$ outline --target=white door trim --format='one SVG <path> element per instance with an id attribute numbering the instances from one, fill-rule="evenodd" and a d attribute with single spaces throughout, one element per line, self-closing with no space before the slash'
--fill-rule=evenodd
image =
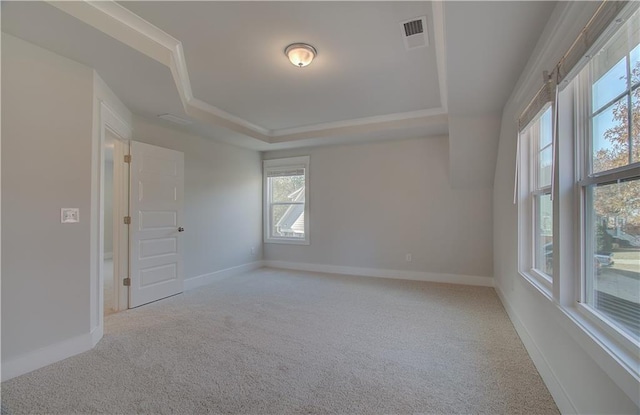
<path id="1" fill-rule="evenodd" d="M 122 311 L 128 309 L 128 289 L 124 284 L 124 279 L 128 276 L 129 266 L 128 258 L 129 252 L 129 230 L 123 219 L 129 214 L 129 169 L 128 164 L 124 162 L 124 156 L 129 154 L 129 142 L 123 140 L 116 136 L 118 138 L 115 143 L 113 151 L 114 160 L 113 165 L 113 259 L 114 286 L 112 294 L 114 301 L 114 311 Z M 107 128 L 114 134 L 110 128 Z"/>
<path id="2" fill-rule="evenodd" d="M 115 102 L 111 105 L 106 101 L 113 101 L 111 93 L 101 79 L 95 75 L 94 80 L 94 131 L 92 137 L 91 210 L 90 215 L 90 321 L 89 333 L 104 333 L 104 280 L 102 272 L 104 257 L 104 232 L 102 219 L 104 214 L 103 202 L 104 198 L 104 189 L 103 180 L 105 168 L 104 163 L 104 148 L 107 129 L 123 140 L 130 140 L 132 136 L 131 122 L 124 121 L 130 118 L 125 114 L 120 114 L 126 108 Z M 101 339 L 101 335 L 91 336 L 93 346 Z"/>

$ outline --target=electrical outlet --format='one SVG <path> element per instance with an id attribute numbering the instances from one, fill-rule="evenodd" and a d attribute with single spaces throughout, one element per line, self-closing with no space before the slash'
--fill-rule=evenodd
<path id="1" fill-rule="evenodd" d="M 411 262 L 412 260 L 412 255 L 411 253 L 407 253 L 405 257 L 405 259 L 407 262 Z"/>

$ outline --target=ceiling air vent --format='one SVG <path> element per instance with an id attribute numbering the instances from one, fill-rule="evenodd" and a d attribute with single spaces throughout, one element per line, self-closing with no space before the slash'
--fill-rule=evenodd
<path id="1" fill-rule="evenodd" d="M 401 23 L 403 38 L 406 49 L 409 50 L 428 46 L 428 41 L 426 21 L 426 16 L 423 16 L 406 21 Z"/>

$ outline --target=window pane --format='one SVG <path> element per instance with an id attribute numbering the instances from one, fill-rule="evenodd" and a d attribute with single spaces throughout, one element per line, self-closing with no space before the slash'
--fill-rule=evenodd
<path id="1" fill-rule="evenodd" d="M 640 177 L 630 181 L 595 186 L 588 189 L 587 207 L 590 219 L 587 232 L 591 237 L 586 265 L 589 271 L 586 275 L 587 303 L 609 318 L 617 325 L 635 338 L 640 338 Z"/>
<path id="2" fill-rule="evenodd" d="M 285 204 L 281 205 L 271 205 L 271 237 L 284 237 L 304 239 L 304 204 Z"/>
<path id="3" fill-rule="evenodd" d="M 604 69 L 608 71 L 598 78 L 594 76 L 595 81 L 592 88 L 593 107 L 591 111 L 595 112 L 608 103 L 627 89 L 627 79 L 626 56 L 619 57 L 617 51 L 613 51 L 608 47 L 595 57 L 592 61 L 592 66 L 596 73 Z M 609 62 L 608 59 L 612 53 L 615 53 L 615 58 L 618 59 L 613 66 L 608 66 L 613 62 Z"/>
<path id="4" fill-rule="evenodd" d="M 538 181 L 538 188 L 540 188 L 551 185 L 552 156 L 552 148 L 549 146 L 540 152 L 539 158 Z"/>
<path id="5" fill-rule="evenodd" d="M 268 178 L 271 191 L 271 202 L 303 202 L 305 197 L 305 192 L 304 187 L 305 179 L 305 175 L 291 175 L 293 176 L 272 177 Z"/>
<path id="6" fill-rule="evenodd" d="M 550 194 L 535 196 L 536 226 L 535 245 L 536 243 L 535 268 L 550 276 L 554 275 L 553 274 L 553 205 Z"/>
<path id="7" fill-rule="evenodd" d="M 552 118 L 552 110 L 550 106 L 543 114 L 540 119 L 540 131 L 539 148 L 541 149 L 551 144 L 553 131 Z"/>
<path id="8" fill-rule="evenodd" d="M 592 123 L 592 172 L 596 173 L 627 165 L 629 161 L 628 128 L 627 109 L 628 95 L 624 97 L 593 118 Z"/>
<path id="9" fill-rule="evenodd" d="M 640 87 L 632 92 L 632 162 L 640 162 Z"/>
<path id="10" fill-rule="evenodd" d="M 630 63 L 632 84 L 634 85 L 640 82 L 640 43 L 630 52 Z M 640 29 L 636 27 L 636 36 L 640 36 Z M 636 39 L 636 42 L 640 41 L 640 39 Z"/>

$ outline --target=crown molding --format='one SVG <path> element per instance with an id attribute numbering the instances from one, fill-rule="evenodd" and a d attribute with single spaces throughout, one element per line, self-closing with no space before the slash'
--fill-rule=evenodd
<path id="1" fill-rule="evenodd" d="M 91 26 L 169 68 L 179 94 L 185 113 L 194 119 L 225 128 L 267 143 L 276 143 L 324 136 L 357 133 L 383 128 L 390 129 L 446 121 L 446 75 L 444 53 L 444 13 L 441 1 L 434 1 L 433 6 L 435 39 L 439 81 L 441 108 L 391 114 L 291 128 L 270 130 L 229 113 L 204 101 L 194 97 L 181 41 L 173 37 L 159 28 L 112 0 L 102 1 L 85 0 L 64 2 L 47 0 L 49 4 Z"/>
<path id="2" fill-rule="evenodd" d="M 271 137 L 279 137 L 295 135 L 303 133 L 308 133 L 321 132 L 329 130 L 352 127 L 357 127 L 369 124 L 377 124 L 386 122 L 403 121 L 421 118 L 428 118 L 433 116 L 445 114 L 445 112 L 441 107 L 436 109 L 424 110 L 367 117 L 342 121 L 324 123 L 307 126 L 274 130 L 271 131 Z"/>
<path id="3" fill-rule="evenodd" d="M 448 112 L 448 96 L 446 64 L 445 24 L 444 6 L 442 0 L 434 0 L 432 3 L 432 7 L 434 31 L 434 40 L 439 84 L 439 88 L 441 107 L 444 112 Z"/>

